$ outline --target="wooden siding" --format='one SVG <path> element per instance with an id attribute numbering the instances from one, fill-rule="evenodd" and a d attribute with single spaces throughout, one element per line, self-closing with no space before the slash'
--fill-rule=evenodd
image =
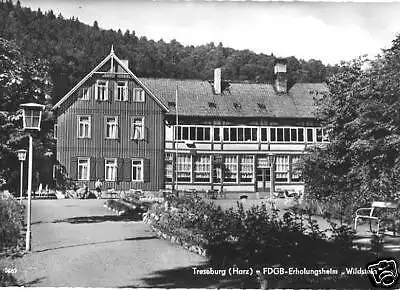
<path id="1" fill-rule="evenodd" d="M 132 188 L 139 188 L 145 190 L 157 190 L 163 187 L 164 133 L 164 117 L 161 107 L 146 93 L 145 102 L 133 102 L 134 89 L 139 87 L 129 75 L 120 75 L 111 78 L 109 73 L 106 77 L 100 74 L 95 74 L 62 105 L 58 112 L 57 157 L 61 164 L 65 166 L 67 172 L 71 174 L 71 161 L 73 157 L 107 158 L 116 158 L 126 160 L 132 158 L 149 159 L 149 182 L 129 182 L 124 178 L 117 182 L 105 182 L 105 187 L 126 190 Z M 133 116 L 144 117 L 145 140 L 130 140 L 130 121 Z M 118 116 L 119 139 L 105 139 L 105 116 Z M 91 115 L 91 138 L 78 138 L 78 119 L 80 115 Z M 114 85 L 120 80 L 128 80 L 129 101 L 114 101 Z M 108 102 L 95 100 L 96 79 L 109 80 Z M 89 100 L 80 100 L 84 86 L 89 88 Z M 93 177 L 89 187 L 93 188 Z M 118 164 L 122 164 L 121 160 Z"/>

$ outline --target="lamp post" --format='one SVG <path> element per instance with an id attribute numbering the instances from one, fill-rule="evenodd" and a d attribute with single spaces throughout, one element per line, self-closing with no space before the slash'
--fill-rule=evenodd
<path id="1" fill-rule="evenodd" d="M 42 112 L 45 106 L 40 104 L 32 103 L 28 103 L 24 104 L 21 104 L 23 115 L 23 129 L 29 132 L 29 148 L 28 171 L 28 189 L 27 187 L 28 195 L 28 200 L 27 221 L 26 244 L 26 250 L 27 252 L 31 250 L 31 205 L 32 183 L 32 172 L 33 150 L 33 140 L 31 132 L 34 131 L 40 131 L 41 120 L 42 116 Z"/>
<path id="2" fill-rule="evenodd" d="M 20 160 L 20 204 L 22 203 L 23 189 L 23 163 L 26 159 L 26 156 L 27 150 L 23 149 L 18 149 L 20 150 L 17 150 L 18 159 Z"/>

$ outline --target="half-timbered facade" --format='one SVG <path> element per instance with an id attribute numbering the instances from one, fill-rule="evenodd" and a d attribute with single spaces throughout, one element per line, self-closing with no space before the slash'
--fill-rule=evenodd
<path id="1" fill-rule="evenodd" d="M 111 188 L 123 190 L 134 188 L 146 190 L 157 190 L 163 186 L 164 134 L 164 115 L 168 110 L 143 84 L 129 69 L 126 61 L 121 60 L 112 52 L 91 72 L 58 102 L 53 109 L 57 115 L 57 158 L 71 178 L 81 184 L 88 184 L 91 189 L 97 179 L 104 180 L 104 188 Z"/>
<path id="2" fill-rule="evenodd" d="M 118 59 L 113 52 L 54 106 L 58 116 L 57 145 L 57 158 L 73 179 L 93 185 L 93 181 L 99 178 L 105 180 L 107 187 L 118 189 L 140 188 L 146 190 L 157 190 L 165 188 L 192 189 L 222 189 L 226 191 L 237 191 L 256 192 L 274 190 L 278 188 L 301 191 L 304 187 L 296 164 L 306 148 L 327 142 L 326 135 L 314 115 L 314 99 L 327 90 L 325 84 L 295 84 L 288 89 L 286 78 L 286 65 L 279 61 L 275 66 L 276 80 L 274 84 L 229 83 L 222 80 L 221 69 L 215 69 L 214 81 L 137 78 L 129 69 L 127 63 Z"/>

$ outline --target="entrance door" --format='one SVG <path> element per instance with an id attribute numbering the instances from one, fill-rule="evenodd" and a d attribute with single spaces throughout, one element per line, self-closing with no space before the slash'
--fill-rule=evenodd
<path id="1" fill-rule="evenodd" d="M 271 178 L 270 173 L 271 172 L 270 168 L 261 168 L 257 169 L 257 190 L 261 192 L 267 192 L 269 191 Z"/>

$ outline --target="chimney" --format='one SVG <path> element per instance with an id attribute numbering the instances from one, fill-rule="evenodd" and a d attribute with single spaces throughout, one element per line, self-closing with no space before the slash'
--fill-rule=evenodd
<path id="1" fill-rule="evenodd" d="M 283 94 L 287 93 L 287 77 L 286 72 L 287 74 L 287 69 L 286 60 L 284 59 L 277 59 L 274 66 L 275 82 L 275 89 L 277 93 L 279 93 Z"/>
<path id="2" fill-rule="evenodd" d="M 220 95 L 221 93 L 221 68 L 216 68 L 214 71 L 214 90 L 215 94 Z"/>

